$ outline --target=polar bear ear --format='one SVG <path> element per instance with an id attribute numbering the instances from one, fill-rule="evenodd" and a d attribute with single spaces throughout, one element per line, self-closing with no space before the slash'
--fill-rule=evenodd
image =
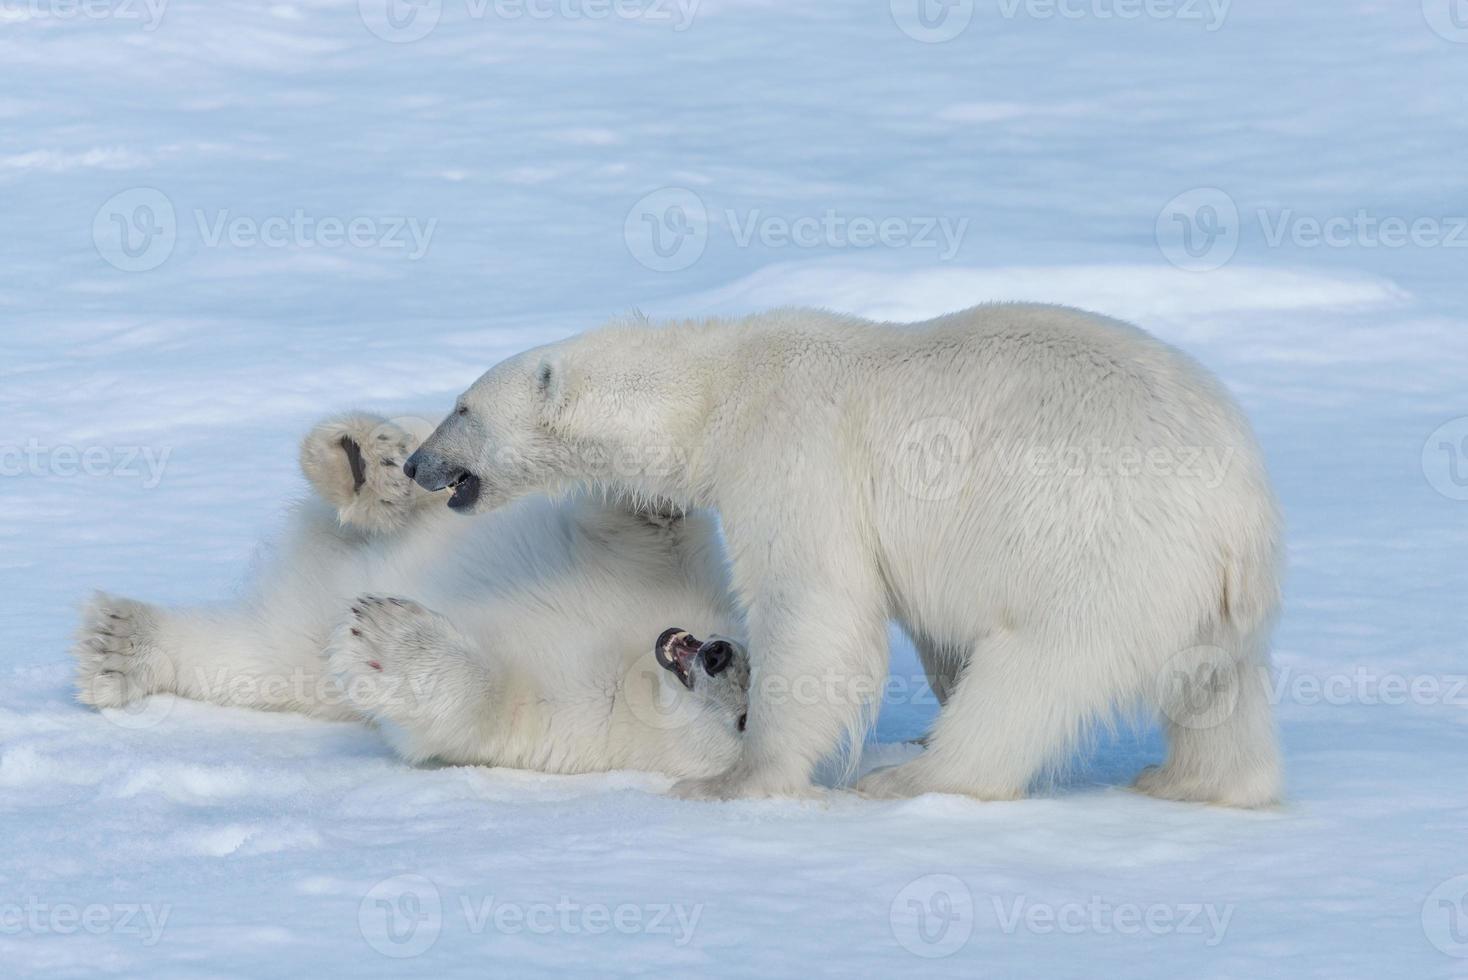
<path id="1" fill-rule="evenodd" d="M 563 406 L 568 399 L 567 372 L 562 358 L 553 355 L 542 358 L 537 364 L 534 377 L 535 389 L 543 404 L 549 410 L 553 411 Z"/>

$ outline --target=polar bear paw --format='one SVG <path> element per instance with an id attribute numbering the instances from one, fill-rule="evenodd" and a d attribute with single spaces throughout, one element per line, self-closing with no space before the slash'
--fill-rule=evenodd
<path id="1" fill-rule="evenodd" d="M 703 801 L 722 801 L 740 799 L 784 798 L 820 798 L 823 794 L 807 780 L 780 778 L 753 770 L 741 764 L 725 772 L 711 777 L 687 778 L 676 782 L 670 792 L 674 798 Z"/>
<path id="2" fill-rule="evenodd" d="M 402 464 L 421 441 L 420 437 L 392 421 L 365 414 L 343 416 L 320 423 L 304 438 L 300 453 L 301 468 L 317 492 L 337 510 L 340 523 L 376 533 L 392 532 L 403 527 L 420 504 L 430 501 L 433 495 L 417 486 L 402 470 Z"/>
<path id="3" fill-rule="evenodd" d="M 1232 779 L 1218 778 L 1223 774 L 1202 774 L 1183 772 L 1176 765 L 1148 766 L 1135 780 L 1132 789 L 1159 799 L 1180 802 L 1213 804 L 1249 809 L 1268 807 L 1278 803 L 1280 796 L 1278 771 L 1271 767 L 1262 767 L 1256 771 L 1238 774 Z"/>
<path id="4" fill-rule="evenodd" d="M 1194 781 L 1181 778 L 1175 773 L 1161 766 L 1148 766 L 1134 780 L 1133 787 L 1136 791 L 1162 799 L 1177 801 L 1198 801 L 1203 798 L 1200 787 Z"/>
<path id="5" fill-rule="evenodd" d="M 326 651 L 329 672 L 340 682 L 344 696 L 358 711 L 375 720 L 411 725 L 434 719 L 440 708 L 455 701 L 454 686 L 464 683 L 467 667 L 462 637 L 446 618 L 407 598 L 366 595 L 358 597 L 334 632 Z"/>
<path id="6" fill-rule="evenodd" d="M 921 756 L 915 760 L 898 765 L 877 769 L 858 781 L 854 789 L 857 794 L 872 799 L 904 799 L 931 793 L 962 795 L 985 801 L 1012 801 L 1024 797 L 1024 790 L 1011 787 L 986 786 L 978 783 L 968 783 L 946 778 Z"/>
<path id="7" fill-rule="evenodd" d="M 99 708 L 122 707 L 149 695 L 170 690 L 173 678 L 173 665 L 157 644 L 160 611 L 149 604 L 98 592 L 84 605 L 81 624 L 71 651 L 77 662 L 77 697 L 82 703 Z"/>

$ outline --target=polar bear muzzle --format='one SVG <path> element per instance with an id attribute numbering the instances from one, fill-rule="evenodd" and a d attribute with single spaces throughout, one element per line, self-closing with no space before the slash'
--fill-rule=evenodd
<path id="1" fill-rule="evenodd" d="M 450 488 L 452 492 L 447 505 L 453 510 L 468 510 L 479 500 L 482 489 L 482 481 L 478 476 L 465 469 L 447 466 L 441 458 L 424 452 L 421 447 L 403 463 L 403 472 L 426 490 L 433 492 Z"/>
<path id="2" fill-rule="evenodd" d="M 683 629 L 675 627 L 664 631 L 655 645 L 655 653 L 660 666 L 674 673 L 687 689 L 694 690 L 697 667 L 708 677 L 713 678 L 725 673 L 741 652 L 731 641 L 716 637 L 702 642 Z"/>
<path id="3" fill-rule="evenodd" d="M 747 651 L 740 643 L 716 636 L 702 642 L 685 630 L 676 627 L 663 631 L 654 645 L 654 652 L 659 665 L 674 675 L 685 689 L 724 718 L 740 734 L 746 730 L 750 673 Z"/>

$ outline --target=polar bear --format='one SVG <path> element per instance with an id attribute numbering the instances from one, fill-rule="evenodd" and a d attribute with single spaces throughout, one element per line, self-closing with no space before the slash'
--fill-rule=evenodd
<path id="1" fill-rule="evenodd" d="M 1267 680 L 1268 639 L 1279 603 L 1280 518 L 1258 448 L 1245 417 L 1218 383 L 1193 360 L 1128 324 L 1066 307 L 991 304 L 912 325 L 883 324 L 816 310 L 786 309 L 735 319 L 658 324 L 635 318 L 512 357 L 482 375 L 405 467 L 427 489 L 453 488 L 449 506 L 466 514 L 499 507 L 528 493 L 589 484 L 636 499 L 666 499 L 719 512 L 744 613 L 752 675 L 747 734 L 737 763 L 721 775 L 684 780 L 674 791 L 696 799 L 803 794 L 816 763 L 862 734 L 887 667 L 887 623 L 895 619 L 911 637 L 944 704 L 921 757 L 864 777 L 856 789 L 877 798 L 943 791 L 999 800 L 1019 797 L 1095 725 L 1119 711 L 1160 710 L 1170 743 L 1167 760 L 1141 776 L 1137 787 L 1159 797 L 1251 807 L 1277 800 L 1281 776 Z"/>
<path id="2" fill-rule="evenodd" d="M 98 707 L 119 707 L 151 694 L 168 693 L 213 703 L 373 722 L 405 760 L 506 766 L 564 773 L 628 768 L 661 772 L 677 777 L 717 774 L 738 760 L 749 670 L 738 631 L 716 524 L 709 514 L 638 508 L 583 497 L 566 501 L 530 500 L 467 524 L 443 508 L 444 494 L 419 490 L 400 468 L 418 441 L 410 425 L 355 414 L 319 424 L 303 442 L 299 461 L 317 495 L 297 506 L 282 547 L 247 602 L 228 608 L 176 610 L 99 594 L 87 605 L 75 647 L 79 700 Z M 662 631 L 670 621 L 689 628 Z"/>

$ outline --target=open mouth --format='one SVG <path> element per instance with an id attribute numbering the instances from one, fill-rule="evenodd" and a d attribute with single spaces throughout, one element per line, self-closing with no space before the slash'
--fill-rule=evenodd
<path id="1" fill-rule="evenodd" d="M 465 472 L 447 486 L 453 491 L 448 501 L 448 508 L 455 510 L 464 510 L 473 506 L 479 498 L 481 491 L 481 479 L 471 473 Z"/>
<path id="2" fill-rule="evenodd" d="M 707 676 L 712 678 L 721 674 L 730 666 L 735 654 L 734 646 L 730 641 L 717 637 L 702 641 L 680 628 L 675 627 L 664 631 L 659 637 L 655 645 L 655 654 L 660 665 L 673 673 L 687 689 L 693 690 L 695 683 L 694 665 L 700 665 Z"/>
<path id="3" fill-rule="evenodd" d="M 664 631 L 655 642 L 654 650 L 657 661 L 662 668 L 674 674 L 682 685 L 690 692 L 694 690 L 697 673 L 694 667 L 699 667 L 707 679 L 717 678 L 728 670 L 739 652 L 739 647 L 731 641 L 717 637 L 702 641 L 680 628 L 674 627 Z M 742 733 L 747 729 L 747 711 L 739 714 L 736 720 L 737 730 Z"/>
<path id="4" fill-rule="evenodd" d="M 693 691 L 694 687 L 693 666 L 703 643 L 686 631 L 676 627 L 664 631 L 659 637 L 655 645 L 655 655 L 660 666 L 672 672 L 687 690 Z"/>

